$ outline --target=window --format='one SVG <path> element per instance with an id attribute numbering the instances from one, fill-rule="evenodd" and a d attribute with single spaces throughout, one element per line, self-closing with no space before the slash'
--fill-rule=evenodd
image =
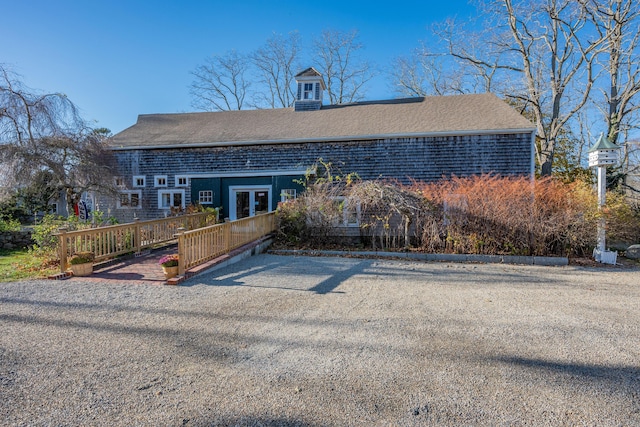
<path id="1" fill-rule="evenodd" d="M 141 209 L 141 191 L 125 191 L 120 193 L 118 199 L 117 208 L 122 209 Z"/>
<path id="2" fill-rule="evenodd" d="M 206 191 L 199 191 L 199 203 L 202 204 L 212 204 L 213 202 L 213 191 L 209 190 L 204 190 Z"/>
<path id="3" fill-rule="evenodd" d="M 123 177 L 116 177 L 115 179 L 115 183 L 116 187 L 120 188 L 124 188 L 125 186 L 125 182 Z"/>
<path id="4" fill-rule="evenodd" d="M 303 99 L 308 100 L 313 100 L 314 98 L 313 87 L 313 83 L 306 83 L 305 82 L 304 87 Z"/>
<path id="5" fill-rule="evenodd" d="M 158 192 L 158 203 L 159 209 L 181 208 L 185 208 L 185 194 L 184 190 L 170 190 L 162 191 L 162 190 Z"/>
<path id="6" fill-rule="evenodd" d="M 350 227 L 355 227 L 359 226 L 360 212 L 361 208 L 359 203 L 354 203 L 348 199 L 344 197 L 338 197 L 333 201 L 336 205 L 339 213 L 341 211 L 341 220 L 337 225 L 341 226 Z"/>
<path id="7" fill-rule="evenodd" d="M 175 186 L 178 187 L 184 187 L 188 186 L 188 177 L 186 176 L 176 176 L 175 179 Z"/>
<path id="8" fill-rule="evenodd" d="M 167 176 L 165 175 L 157 175 L 155 176 L 154 177 L 154 186 L 157 187 L 167 187 Z"/>
<path id="9" fill-rule="evenodd" d="M 146 177 L 144 176 L 134 176 L 133 179 L 133 187 L 145 187 L 146 183 Z"/>
<path id="10" fill-rule="evenodd" d="M 296 189 L 283 189 L 281 192 L 281 202 L 285 202 L 289 200 L 293 200 L 296 199 Z"/>

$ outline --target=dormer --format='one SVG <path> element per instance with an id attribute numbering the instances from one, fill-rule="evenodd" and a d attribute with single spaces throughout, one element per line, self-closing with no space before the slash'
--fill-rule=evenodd
<path id="1" fill-rule="evenodd" d="M 326 89 L 322 75 L 312 67 L 311 67 L 296 75 L 295 78 L 298 85 L 296 100 L 294 104 L 294 111 L 304 111 L 321 110 L 323 91 Z"/>

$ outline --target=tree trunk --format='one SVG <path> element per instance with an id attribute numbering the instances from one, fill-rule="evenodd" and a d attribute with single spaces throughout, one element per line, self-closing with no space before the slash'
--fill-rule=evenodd
<path id="1" fill-rule="evenodd" d="M 70 189 L 69 187 L 65 189 L 66 196 L 67 212 L 67 217 L 71 217 L 75 215 L 74 205 L 78 202 L 79 198 L 78 194 L 71 188 Z"/>

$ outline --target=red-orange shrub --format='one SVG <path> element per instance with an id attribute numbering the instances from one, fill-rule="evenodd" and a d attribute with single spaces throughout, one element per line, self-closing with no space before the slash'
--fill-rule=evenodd
<path id="1" fill-rule="evenodd" d="M 596 200 L 592 190 L 582 183 L 564 184 L 550 178 L 533 181 L 523 177 L 503 178 L 491 175 L 455 178 L 435 183 L 415 183 L 413 189 L 440 208 L 442 219 L 436 240 L 441 242 L 440 247 L 434 247 L 429 241 L 434 239 L 433 230 L 426 230 L 423 245 L 431 249 L 459 253 L 509 254 L 530 255 L 552 255 L 580 254 L 588 250 L 595 240 Z"/>

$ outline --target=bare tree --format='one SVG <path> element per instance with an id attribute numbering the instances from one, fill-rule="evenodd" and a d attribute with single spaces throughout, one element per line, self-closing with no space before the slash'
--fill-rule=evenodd
<path id="1" fill-rule="evenodd" d="M 251 55 L 251 59 L 258 72 L 260 81 L 266 90 L 257 91 L 254 102 L 254 107 L 285 108 L 292 106 L 296 95 L 293 84 L 296 74 L 301 67 L 299 63 L 300 47 L 300 37 L 298 32 L 291 32 L 286 36 L 275 34 L 260 48 Z"/>
<path id="2" fill-rule="evenodd" d="M 482 16 L 489 16 L 481 28 L 477 29 L 473 20 L 465 23 L 474 30 L 465 30 L 465 24 L 453 19 L 448 19 L 442 23 L 433 26 L 433 31 L 449 58 L 454 60 L 447 65 L 448 70 L 454 70 L 462 77 L 459 85 L 467 93 L 479 93 L 492 92 L 497 93 L 506 98 L 523 92 L 523 88 L 517 76 L 523 71 L 514 59 L 511 34 L 502 27 L 494 22 L 496 15 L 491 12 Z"/>
<path id="3" fill-rule="evenodd" d="M 600 108 L 607 124 L 607 136 L 613 142 L 617 142 L 621 133 L 626 133 L 632 125 L 631 119 L 640 108 L 638 97 L 640 89 L 640 4 L 634 0 L 583 0 L 593 23 L 601 35 L 606 38 L 602 55 L 597 59 L 604 73 L 606 83 L 600 89 L 605 104 Z M 601 104 L 596 102 L 597 107 Z"/>
<path id="4" fill-rule="evenodd" d="M 246 57 L 233 50 L 222 56 L 213 56 L 206 59 L 206 63 L 197 67 L 192 73 L 194 80 L 190 87 L 190 92 L 193 98 L 192 106 L 197 109 L 205 111 L 234 110 L 241 110 L 246 106 L 245 101 L 250 85 L 245 76 L 248 70 L 249 62 Z"/>
<path id="5" fill-rule="evenodd" d="M 320 61 L 320 72 L 324 75 L 329 102 L 333 105 L 358 101 L 365 97 L 365 84 L 375 76 L 371 64 L 360 58 L 359 54 L 364 47 L 358 40 L 358 31 L 343 32 L 332 30 L 325 30 L 314 42 L 316 54 Z"/>
<path id="6" fill-rule="evenodd" d="M 0 162 L 5 178 L 9 176 L 13 178 L 12 182 L 6 183 L 14 188 L 34 181 L 34 177 L 43 172 L 50 172 L 51 180 L 48 184 L 55 188 L 64 189 L 70 210 L 83 192 L 91 190 L 107 193 L 115 191 L 113 187 L 111 156 L 104 143 L 108 130 L 91 130 L 80 117 L 76 107 L 65 95 L 59 93 L 41 94 L 26 88 L 15 74 L 0 65 Z"/>
<path id="7" fill-rule="evenodd" d="M 410 96 L 446 95 L 467 93 L 464 84 L 464 75 L 458 70 L 453 70 L 449 67 L 443 54 L 431 53 L 424 47 L 413 52 L 412 56 L 396 58 L 392 66 L 391 77 L 395 92 L 402 96 Z"/>
<path id="8" fill-rule="evenodd" d="M 570 121 L 589 101 L 592 88 L 596 79 L 596 59 L 602 51 L 607 35 L 595 32 L 587 9 L 579 2 L 571 0 L 487 0 L 479 4 L 485 20 L 480 33 L 470 34 L 459 30 L 460 26 L 450 21 L 435 29 L 442 41 L 446 43 L 449 54 L 467 69 L 466 73 L 476 77 L 474 91 L 491 91 L 501 94 L 533 121 L 537 127 L 536 157 L 542 175 L 551 175 L 557 137 L 570 125 Z"/>
<path id="9" fill-rule="evenodd" d="M 513 48 L 522 66 L 522 71 L 527 90 L 527 98 L 523 100 L 530 105 L 537 127 L 537 157 L 542 175 L 551 175 L 552 165 L 557 138 L 569 121 L 587 102 L 595 80 L 594 69 L 595 60 L 606 38 L 602 35 L 598 37 L 587 36 L 588 24 L 587 13 L 581 5 L 571 0 L 550 0 L 533 5 L 529 2 L 523 2 L 517 5 L 511 0 L 503 0 L 508 22 L 514 42 Z"/>

